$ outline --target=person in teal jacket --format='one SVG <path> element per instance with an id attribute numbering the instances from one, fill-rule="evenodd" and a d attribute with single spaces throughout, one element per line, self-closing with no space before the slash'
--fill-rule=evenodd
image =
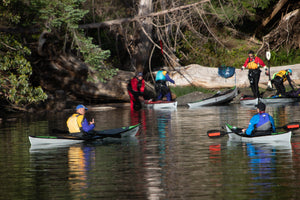
<path id="1" fill-rule="evenodd" d="M 167 72 L 168 71 L 160 70 L 159 70 L 156 75 L 156 81 L 155 88 L 157 96 L 157 100 L 161 100 L 165 95 L 167 99 L 167 101 L 172 101 L 171 93 L 169 88 L 166 84 L 167 80 L 168 81 L 172 83 L 175 84 L 175 81 L 170 78 Z"/>
<path id="2" fill-rule="evenodd" d="M 266 106 L 264 103 L 260 102 L 256 105 L 258 114 L 254 115 L 251 119 L 249 123 L 249 125 L 247 129 L 243 129 L 242 131 L 248 135 L 254 135 L 258 133 L 258 132 L 265 133 L 269 131 L 270 133 L 272 132 L 276 132 L 276 130 L 273 117 L 269 115 L 269 114 L 265 112 Z"/>

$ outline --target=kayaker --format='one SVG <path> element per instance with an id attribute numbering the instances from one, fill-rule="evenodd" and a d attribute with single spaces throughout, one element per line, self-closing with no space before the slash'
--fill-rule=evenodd
<path id="1" fill-rule="evenodd" d="M 243 129 L 242 131 L 248 135 L 259 135 L 259 132 L 264 134 L 269 131 L 276 132 L 276 130 L 273 117 L 267 113 L 265 112 L 266 106 L 264 103 L 260 102 L 256 105 L 257 109 L 257 114 L 252 117 L 250 121 L 247 129 Z"/>
<path id="2" fill-rule="evenodd" d="M 88 122 L 86 118 L 85 119 L 85 114 L 88 109 L 88 108 L 81 104 L 76 107 L 76 113 L 69 117 L 67 121 L 67 125 L 69 130 L 70 135 L 74 136 L 81 137 L 86 134 L 87 134 L 93 130 L 95 126 L 94 119 L 93 117 L 92 121 Z"/>
<path id="3" fill-rule="evenodd" d="M 157 100 L 161 100 L 165 95 L 167 99 L 167 101 L 172 101 L 171 91 L 170 90 L 166 83 L 168 81 L 175 85 L 176 87 L 175 81 L 169 77 L 168 72 L 164 70 L 159 70 L 156 75 L 156 79 L 155 88 L 157 96 Z"/>
<path id="4" fill-rule="evenodd" d="M 289 84 L 293 91 L 294 91 L 294 87 L 293 87 L 291 78 L 290 77 L 292 74 L 292 70 L 290 69 L 286 69 L 288 70 L 282 70 L 274 74 L 272 78 L 272 83 L 276 88 L 277 91 L 276 94 L 277 95 L 285 96 L 286 95 L 286 91 L 285 87 L 283 83 L 287 80 L 288 80 Z"/>
<path id="5" fill-rule="evenodd" d="M 254 52 L 251 49 L 248 53 L 248 57 L 245 62 L 241 69 L 244 70 L 245 68 L 249 69 L 248 73 L 248 77 L 250 84 L 251 89 L 254 96 L 256 98 L 260 97 L 260 94 L 258 85 L 260 77 L 260 73 L 261 73 L 260 67 L 264 67 L 267 75 L 269 73 L 266 65 L 264 63 L 259 57 L 255 56 Z"/>
<path id="6" fill-rule="evenodd" d="M 143 107 L 142 106 L 141 102 L 145 100 L 144 99 L 145 82 L 143 78 L 143 73 L 141 72 L 140 71 L 137 75 L 130 80 L 127 86 L 129 97 L 130 95 L 130 100 L 131 110 L 139 110 Z"/>

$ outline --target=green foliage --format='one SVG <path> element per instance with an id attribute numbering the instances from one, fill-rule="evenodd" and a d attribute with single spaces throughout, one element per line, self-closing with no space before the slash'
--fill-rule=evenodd
<path id="1" fill-rule="evenodd" d="M 276 52 L 275 51 L 271 51 L 271 57 L 270 61 L 273 66 L 287 65 L 300 63 L 300 51 L 298 50 L 292 49 L 287 51 L 287 50 L 283 48 Z"/>
<path id="2" fill-rule="evenodd" d="M 1 41 L 0 44 L 0 75 L 1 73 L 0 82 L 0 91 L 6 99 L 6 100 L 12 104 L 20 106 L 24 106 L 32 104 L 47 99 L 47 95 L 43 91 L 41 87 L 32 87 L 29 80 L 32 70 L 30 63 L 26 58 L 31 53 L 29 49 L 25 47 L 20 43 L 12 36 L 8 35 L 0 34 Z"/>
<path id="3" fill-rule="evenodd" d="M 211 12 L 216 13 L 222 21 L 226 24 L 228 24 L 233 23 L 239 25 L 237 24 L 244 23 L 242 19 L 247 18 L 251 20 L 252 21 L 256 20 L 257 15 L 257 11 L 260 10 L 264 10 L 270 7 L 276 0 L 261 0 L 257 1 L 249 0 L 225 0 L 221 1 L 217 0 L 212 0 L 211 2 L 213 6 L 214 7 L 207 7 Z"/>
<path id="4" fill-rule="evenodd" d="M 81 37 L 83 36 L 81 35 L 77 35 L 76 37 L 75 35 L 76 40 L 81 44 L 80 49 L 79 49 L 83 56 L 85 61 L 89 66 L 93 66 L 94 69 L 100 73 L 97 74 L 97 78 L 102 82 L 104 82 L 108 79 L 112 78 L 113 76 L 117 74 L 118 69 L 115 69 L 105 68 L 106 66 L 104 62 L 104 60 L 110 56 L 110 51 L 108 50 L 103 50 L 92 43 L 92 38 Z"/>
<path id="5" fill-rule="evenodd" d="M 230 44 L 231 48 L 225 48 L 221 46 L 213 40 L 209 40 L 205 43 L 197 38 L 197 36 L 186 30 L 185 34 L 187 41 L 181 41 L 177 49 L 176 54 L 180 59 L 182 65 L 199 64 L 205 66 L 214 67 L 218 67 L 224 64 L 227 66 L 231 66 L 239 68 L 243 65 L 248 55 L 248 51 L 251 49 L 256 49 L 260 46 L 251 46 L 245 41 L 240 40 L 230 37 L 230 33 L 226 38 L 226 32 L 222 37 Z"/>
<path id="6" fill-rule="evenodd" d="M 85 37 L 83 32 L 78 29 L 78 24 L 88 12 L 88 11 L 80 8 L 82 3 L 86 0 L 68 0 L 62 1 L 42 0 L 44 7 L 40 10 L 41 14 L 41 19 L 43 19 L 47 25 L 46 27 L 49 31 L 63 35 L 65 43 L 64 48 L 68 42 L 71 43 L 79 50 L 83 57 L 85 62 L 90 66 L 89 75 L 89 80 L 96 80 L 92 77 L 95 75 L 100 81 L 104 82 L 108 79 L 112 78 L 112 76 L 116 74 L 117 70 L 110 67 L 106 65 L 104 61 L 110 56 L 110 50 L 103 50 L 99 47 L 92 43 L 92 38 Z"/>

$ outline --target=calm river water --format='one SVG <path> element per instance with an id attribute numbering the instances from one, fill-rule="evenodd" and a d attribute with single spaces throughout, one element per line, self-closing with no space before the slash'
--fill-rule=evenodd
<path id="1" fill-rule="evenodd" d="M 95 117 L 97 130 L 115 128 L 141 122 L 142 126 L 137 136 L 129 140 L 121 140 L 113 142 L 100 142 L 89 144 L 78 144 L 65 147 L 36 149 L 29 144 L 28 135 L 49 135 L 52 128 L 65 128 L 65 122 L 70 113 L 69 111 L 51 114 L 16 114 L 3 117 L 0 123 L 0 172 L 1 176 L 0 199 L 135 199 L 148 200 L 165 199 L 203 199 L 207 200 L 224 199 L 300 199 L 300 130 L 295 131 L 290 145 L 277 145 L 229 142 L 227 136 L 215 139 L 207 138 L 206 131 L 212 129 L 219 129 L 227 122 L 237 126 L 243 127 L 247 126 L 249 120 L 255 112 L 253 108 L 236 105 L 215 107 L 205 107 L 198 109 L 179 108 L 175 111 L 166 111 L 144 110 L 132 114 L 127 106 L 113 109 L 102 109 L 98 107 L 90 108 L 86 118 Z M 276 126 L 282 126 L 290 122 L 300 122 L 300 113 L 299 104 L 267 107 L 267 111 L 274 117 Z"/>

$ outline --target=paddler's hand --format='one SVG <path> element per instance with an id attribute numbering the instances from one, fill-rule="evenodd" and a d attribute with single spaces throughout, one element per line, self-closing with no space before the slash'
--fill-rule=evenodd
<path id="1" fill-rule="evenodd" d="M 245 127 L 243 130 L 242 128 L 242 132 L 244 135 L 246 131 Z"/>
<path id="2" fill-rule="evenodd" d="M 141 102 L 144 101 L 144 97 L 142 96 L 140 96 L 138 97 Z"/>
<path id="3" fill-rule="evenodd" d="M 94 124 L 94 117 L 90 123 L 91 124 L 89 125 Z"/>

